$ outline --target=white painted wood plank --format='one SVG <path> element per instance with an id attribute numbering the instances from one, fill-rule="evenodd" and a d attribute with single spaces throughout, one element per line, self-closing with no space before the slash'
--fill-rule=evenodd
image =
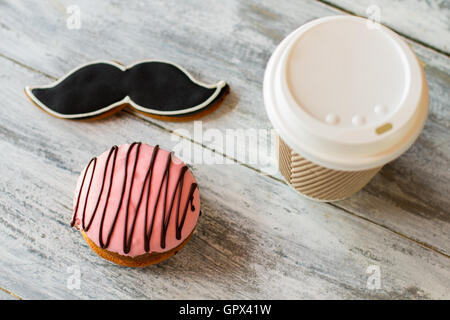
<path id="1" fill-rule="evenodd" d="M 1 287 L 0 288 L 0 300 L 18 300 L 19 298 L 7 290 Z"/>
<path id="2" fill-rule="evenodd" d="M 448 54 L 450 53 L 450 2 L 447 0 L 430 0 L 426 1 L 420 0 L 395 1 L 385 0 L 360 0 L 356 1 L 348 0 L 318 0 L 321 2 L 333 5 L 360 16 L 376 19 L 380 18 L 380 22 L 411 38 Z"/>
<path id="3" fill-rule="evenodd" d="M 1 4 L 0 19 L 1 53 L 53 76 L 61 76 L 78 64 L 102 58 L 117 59 L 127 64 L 140 59 L 156 57 L 175 61 L 185 66 L 202 80 L 209 81 L 224 79 L 230 83 L 232 92 L 220 109 L 203 119 L 203 130 L 216 129 L 223 131 L 227 129 L 267 128 L 271 127 L 264 110 L 261 91 L 262 79 L 266 62 L 272 51 L 282 38 L 299 25 L 318 17 L 340 13 L 318 2 L 304 1 L 299 2 L 281 1 L 272 6 L 250 1 L 212 2 L 205 11 L 205 2 L 192 2 L 179 4 L 175 6 L 156 1 L 148 2 L 116 3 L 79 1 L 75 2 L 81 8 L 82 26 L 80 30 L 70 30 L 66 28 L 66 8 L 74 2 L 25 2 L 10 1 Z M 425 130 L 413 148 L 401 158 L 383 169 L 372 184 L 357 196 L 337 205 L 395 231 L 422 242 L 450 256 L 450 220 L 448 212 L 450 187 L 448 183 L 450 162 L 448 155 L 450 151 L 450 96 L 450 59 L 420 45 L 410 43 L 425 63 L 431 98 L 431 111 Z M 189 130 L 191 138 L 216 150 L 222 151 L 221 143 L 200 141 L 194 137 L 192 122 L 175 124 L 150 120 L 170 130 L 181 128 Z M 263 164 L 274 159 L 268 155 L 261 154 Z M 179 19 L 183 11 L 189 12 L 189 19 Z M 248 150 L 247 155 L 256 151 Z M 19 23 L 25 19 L 27 24 Z"/>
<path id="4" fill-rule="evenodd" d="M 312 2 L 297 2 L 281 1 L 272 7 L 252 2 L 239 2 L 213 3 L 206 12 L 203 5 L 193 3 L 171 6 L 160 2 L 122 3 L 77 2 L 82 11 L 82 28 L 78 30 L 69 30 L 65 27 L 66 7 L 73 2 L 44 3 L 5 2 L 0 12 L 2 24 L 0 28 L 2 39 L 1 52 L 33 67 L 56 76 L 61 76 L 74 66 L 88 61 L 103 58 L 117 59 L 127 63 L 147 57 L 163 57 L 183 64 L 204 80 L 213 81 L 222 78 L 230 82 L 232 90 L 231 95 L 220 109 L 202 120 L 204 129 L 245 128 L 270 128 L 264 111 L 261 93 L 261 83 L 266 61 L 277 43 L 289 32 L 299 25 L 316 17 L 339 13 L 329 7 Z M 431 113 L 424 132 L 415 146 L 397 162 L 391 164 L 374 180 L 383 182 L 372 184 L 359 195 L 339 205 L 357 214 L 429 245 L 449 255 L 450 245 L 448 238 L 450 227 L 448 211 L 449 173 L 444 169 L 450 167 L 447 155 L 450 151 L 449 114 L 449 58 L 412 43 L 414 49 L 425 62 L 431 97 Z M 156 122 L 169 129 L 186 128 L 192 132 L 192 123 L 176 124 Z M 189 11 L 191 19 L 179 19 L 182 10 Z M 220 150 L 220 144 L 203 142 L 216 150 Z M 395 176 L 389 175 L 389 170 L 397 172 Z M 23 19 L 27 20 L 27 24 L 17 23 Z M 202 36 L 191 37 L 192 33 Z"/>
<path id="5" fill-rule="evenodd" d="M 162 264 L 140 270 L 114 266 L 93 254 L 78 232 L 69 227 L 73 189 L 79 172 L 92 156 L 100 153 L 112 145 L 139 140 L 173 149 L 174 144 L 167 130 L 151 125 L 125 112 L 97 122 L 74 122 L 55 119 L 32 107 L 21 93 L 23 82 L 45 80 L 43 76 L 0 58 L 1 81 L 0 94 L 3 98 L 0 102 L 0 165 L 2 176 L 0 183 L 0 271 L 0 283 L 23 298 L 235 298 L 450 298 L 450 259 L 374 224 L 326 204 L 311 202 L 300 197 L 286 185 L 240 165 L 194 165 L 193 170 L 200 186 L 203 213 L 196 234 L 183 251 Z M 381 270 L 381 289 L 368 290 L 366 268 L 376 264 Z M 67 287 L 74 270 L 69 268 L 79 268 L 81 276 L 80 290 Z"/>

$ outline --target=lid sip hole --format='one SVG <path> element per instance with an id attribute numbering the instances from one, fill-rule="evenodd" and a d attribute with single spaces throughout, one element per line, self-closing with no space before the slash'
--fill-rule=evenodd
<path id="1" fill-rule="evenodd" d="M 384 124 L 375 129 L 376 134 L 380 135 L 392 129 L 392 127 L 393 127 L 391 123 L 387 123 L 385 124 Z"/>

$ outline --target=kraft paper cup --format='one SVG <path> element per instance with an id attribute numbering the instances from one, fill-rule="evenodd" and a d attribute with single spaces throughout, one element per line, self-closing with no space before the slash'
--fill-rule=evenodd
<path id="1" fill-rule="evenodd" d="M 385 164 L 397 158 L 411 146 L 422 130 L 428 113 L 428 88 L 422 66 L 409 46 L 393 31 L 362 18 L 347 16 L 334 16 L 314 20 L 297 29 L 281 42 L 270 59 L 266 69 L 264 81 L 264 101 L 268 116 L 278 134 L 278 160 L 279 170 L 290 185 L 306 197 L 321 201 L 333 201 L 343 199 L 362 189 Z"/>

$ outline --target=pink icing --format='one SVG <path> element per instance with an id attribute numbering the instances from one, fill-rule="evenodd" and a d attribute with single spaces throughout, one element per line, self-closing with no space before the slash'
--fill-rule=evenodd
<path id="1" fill-rule="evenodd" d="M 137 214 L 130 251 L 125 254 L 123 244 L 125 222 L 128 198 L 129 199 L 128 230 L 127 235 L 129 235 L 146 174 L 148 170 L 154 147 L 143 143 L 140 149 L 130 198 L 129 189 L 133 174 L 133 167 L 137 152 L 137 147 L 133 148 L 128 159 L 127 178 L 124 197 L 112 235 L 107 250 L 131 257 L 145 254 L 145 230 L 149 229 L 153 207 L 156 201 L 160 185 L 162 181 L 166 163 L 169 152 L 160 148 L 157 153 L 153 169 L 148 210 L 147 228 L 145 228 L 145 200 L 148 189 L 148 182 L 145 186 L 142 202 Z M 165 248 L 161 248 L 161 238 L 163 211 L 163 202 L 164 188 L 162 189 L 159 202 L 157 207 L 150 242 L 150 252 L 166 252 L 181 244 L 195 228 L 200 212 L 200 200 L 198 187 L 194 190 L 192 203 L 194 208 L 187 202 L 191 185 L 196 182 L 189 168 L 184 175 L 181 197 L 179 222 L 185 207 L 188 206 L 184 225 L 181 231 L 181 239 L 176 240 L 176 205 L 178 201 L 178 194 L 176 195 L 167 230 Z M 104 221 L 102 233 L 103 244 L 105 243 L 119 205 L 122 191 L 126 160 L 126 155 L 130 145 L 120 145 L 118 151 L 113 176 L 113 182 Z M 101 189 L 105 167 L 107 163 L 109 149 L 98 157 L 86 207 L 85 224 L 87 225 L 93 214 Z M 110 185 L 110 177 L 112 166 L 112 157 L 106 175 L 106 180 L 97 211 L 91 225 L 85 233 L 97 246 L 101 246 L 99 239 L 102 213 L 106 203 L 107 191 Z M 92 175 L 93 165 L 86 167 L 80 175 L 75 191 L 74 202 L 74 212 L 76 207 L 79 192 L 86 169 L 88 169 L 80 197 L 78 208 L 74 213 L 75 225 L 80 227 L 90 179 Z M 172 155 L 172 160 L 170 164 L 169 184 L 166 199 L 167 203 L 166 208 L 167 212 L 180 173 L 185 164 L 179 159 Z"/>

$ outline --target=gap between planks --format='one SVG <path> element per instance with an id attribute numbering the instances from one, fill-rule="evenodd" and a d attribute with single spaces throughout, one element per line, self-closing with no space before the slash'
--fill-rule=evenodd
<path id="1" fill-rule="evenodd" d="M 56 82 L 57 78 L 43 72 L 39 70 L 25 64 L 13 58 L 7 56 L 1 53 L 0 52 L 0 57 L 5 59 L 6 60 L 18 65 L 28 70 L 46 77 Z"/>
<path id="2" fill-rule="evenodd" d="M 145 118 L 141 117 L 134 112 L 128 109 L 123 110 L 123 111 L 144 121 L 163 130 L 176 135 L 183 139 L 190 141 L 190 142 L 200 146 L 223 157 L 231 160 L 237 164 L 245 167 L 256 172 L 283 184 L 288 186 L 287 182 L 282 179 L 276 177 L 265 173 L 259 169 L 251 166 L 238 160 L 231 157 L 223 153 L 218 152 L 213 148 L 209 147 L 194 140 L 192 138 L 186 137 L 173 131 L 173 130 L 166 128 L 159 124 L 154 122 L 149 118 Z M 329 202 L 324 204 L 326 204 L 341 210 L 355 217 L 371 223 L 384 229 L 401 237 L 411 241 L 425 248 L 433 251 L 445 257 L 450 259 L 450 255 L 446 254 L 435 247 L 426 243 L 403 234 L 395 230 L 371 220 L 365 217 L 361 216 L 356 213 L 352 212 L 345 208 L 341 207 L 335 203 Z"/>
<path id="3" fill-rule="evenodd" d="M 151 120 L 151 117 L 143 117 L 128 109 L 122 111 L 136 118 L 171 134 L 175 134 L 181 138 L 187 140 L 227 159 L 231 160 L 237 164 L 247 168 L 259 174 L 265 175 L 267 177 L 282 184 L 287 185 L 285 181 L 272 175 L 267 174 L 259 169 L 238 160 L 223 153 L 219 152 L 212 148 L 196 141 L 191 138 L 184 136 Z M 402 233 L 371 220 L 365 217 L 363 217 L 342 207 L 335 203 L 325 203 L 328 205 L 339 209 L 345 213 L 373 224 L 403 238 L 413 242 L 418 245 L 434 252 L 440 255 L 450 259 L 450 255 L 446 254 L 435 247 L 419 240 L 408 236 Z M 58 78 L 27 65 L 15 59 L 0 53 L 0 57 L 5 59 L 26 69 L 44 76 L 54 81 L 58 79 Z M 1 290 L 14 296 L 14 294 L 0 287 Z M 315 0 L 320 2 L 323 0 Z M 21 298 L 17 296 L 17 298 Z"/>
<path id="4" fill-rule="evenodd" d="M 394 31 L 398 34 L 407 39 L 420 45 L 436 52 L 450 58 L 450 53 L 436 47 L 425 42 L 414 37 L 412 37 L 402 32 L 397 31 L 395 28 L 389 26 L 390 29 Z M 344 8 L 336 4 L 332 3 L 327 0 L 315 0 L 315 1 L 323 4 L 332 8 L 340 11 L 347 14 L 364 18 L 367 18 L 352 11 Z"/>
<path id="5" fill-rule="evenodd" d="M 6 289 L 0 286 L 0 291 L 2 291 L 18 300 L 24 300 L 23 298 Z"/>
<path id="6" fill-rule="evenodd" d="M 411 241 L 419 245 L 445 257 L 450 259 L 450 255 L 440 251 L 440 250 L 435 247 L 417 239 L 412 238 L 397 231 L 388 227 L 373 221 L 365 217 L 364 217 L 352 212 L 345 208 L 340 207 L 340 206 L 335 203 L 327 203 L 327 204 L 343 211 L 353 216 L 361 219 L 371 223 L 380 227 L 403 238 Z"/>

